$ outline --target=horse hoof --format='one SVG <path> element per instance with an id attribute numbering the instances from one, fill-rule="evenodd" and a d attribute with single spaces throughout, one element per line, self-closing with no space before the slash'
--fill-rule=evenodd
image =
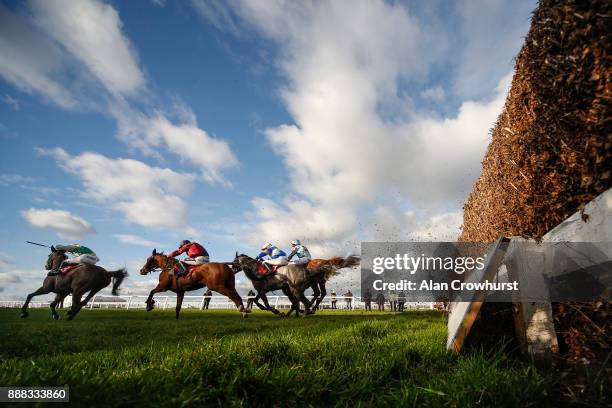
<path id="1" fill-rule="evenodd" d="M 57 314 L 52 314 L 52 318 L 53 320 L 57 320 L 59 319 L 59 315 Z"/>
<path id="2" fill-rule="evenodd" d="M 29 315 L 29 313 L 27 312 L 22 312 L 20 316 L 22 318 L 27 318 Z"/>
<path id="3" fill-rule="evenodd" d="M 243 318 L 247 318 L 248 317 L 248 313 L 246 312 L 241 312 Z"/>
<path id="4" fill-rule="evenodd" d="M 281 318 L 285 318 L 286 316 L 286 314 L 284 312 L 280 312 L 279 314 Z"/>

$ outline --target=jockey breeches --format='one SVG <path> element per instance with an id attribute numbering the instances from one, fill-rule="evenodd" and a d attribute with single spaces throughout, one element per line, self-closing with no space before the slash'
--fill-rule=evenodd
<path id="1" fill-rule="evenodd" d="M 308 257 L 301 257 L 303 258 L 298 258 L 291 262 L 292 263 L 298 265 L 305 265 L 312 260 Z"/>
<path id="2" fill-rule="evenodd" d="M 67 263 L 78 264 L 88 264 L 95 265 L 99 260 L 99 258 L 94 254 L 85 254 L 69 259 L 68 258 L 65 262 Z"/>
<path id="3" fill-rule="evenodd" d="M 264 260 L 263 263 L 274 266 L 283 266 L 288 264 L 288 261 L 286 256 L 280 256 L 276 258 L 268 260 Z"/>
<path id="4" fill-rule="evenodd" d="M 207 256 L 197 256 L 199 257 L 191 258 L 186 258 L 182 261 L 186 264 L 191 265 L 201 265 L 209 262 L 209 257 Z"/>

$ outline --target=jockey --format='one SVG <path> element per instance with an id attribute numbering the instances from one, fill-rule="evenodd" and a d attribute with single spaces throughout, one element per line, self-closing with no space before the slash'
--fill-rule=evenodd
<path id="1" fill-rule="evenodd" d="M 198 243 L 187 240 L 184 240 L 180 242 L 178 249 L 170 253 L 168 256 L 173 258 L 183 253 L 187 253 L 187 258 L 183 259 L 181 263 L 179 261 L 180 269 L 179 276 L 187 272 L 187 268 L 182 264 L 195 265 L 201 265 L 209 262 L 209 255 L 205 248 Z"/>
<path id="2" fill-rule="evenodd" d="M 94 252 L 89 248 L 79 244 L 66 245 L 58 244 L 51 247 L 52 251 L 58 250 L 67 252 L 72 254 L 73 258 L 68 259 L 62 262 L 60 269 L 68 265 L 81 265 L 85 264 L 94 265 L 99 261 L 99 259 Z"/>
<path id="3" fill-rule="evenodd" d="M 273 272 L 270 266 L 283 266 L 288 264 L 287 256 L 285 252 L 272 245 L 270 242 L 261 247 L 261 252 L 256 258 L 256 260 L 263 260 L 263 265 L 267 268 L 269 272 Z M 267 258 L 264 260 L 262 259 Z"/>
<path id="4" fill-rule="evenodd" d="M 306 265 L 312 259 L 309 250 L 305 246 L 301 244 L 300 240 L 296 239 L 296 240 L 291 241 L 292 252 L 291 252 L 286 260 L 291 261 L 291 258 L 297 255 L 297 259 L 291 263 L 299 265 Z"/>

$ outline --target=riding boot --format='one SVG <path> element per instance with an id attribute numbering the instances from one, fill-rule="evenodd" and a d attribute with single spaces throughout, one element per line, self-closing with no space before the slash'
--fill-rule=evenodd
<path id="1" fill-rule="evenodd" d="M 179 270 L 176 276 L 177 279 L 181 276 L 187 273 L 187 267 L 181 262 L 179 262 Z"/>

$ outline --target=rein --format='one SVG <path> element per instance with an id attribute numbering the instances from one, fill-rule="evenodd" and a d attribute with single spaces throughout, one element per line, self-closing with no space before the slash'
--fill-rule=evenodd
<path id="1" fill-rule="evenodd" d="M 168 257 L 164 255 L 160 255 L 159 254 L 160 258 L 164 259 L 164 264 L 160 266 L 159 260 L 158 262 L 159 268 L 162 269 L 162 272 L 165 271 L 169 272 L 178 262 L 173 258 Z"/>

